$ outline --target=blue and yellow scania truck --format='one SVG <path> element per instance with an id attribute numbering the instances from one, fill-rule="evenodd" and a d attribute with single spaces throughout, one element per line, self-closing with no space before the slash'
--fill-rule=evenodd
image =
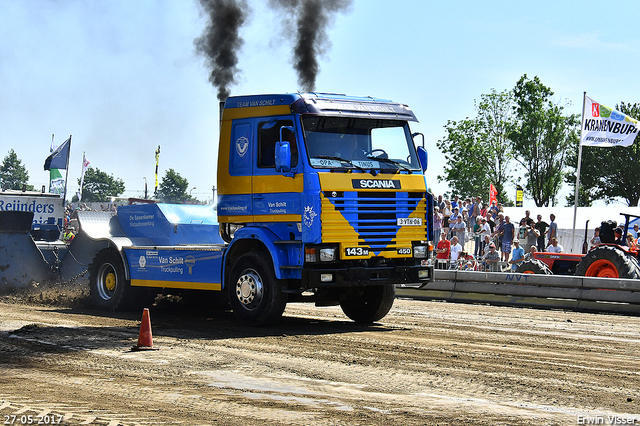
<path id="1" fill-rule="evenodd" d="M 219 292 L 227 300 L 236 317 L 245 324 L 262 325 L 279 320 L 288 302 L 312 302 L 322 306 L 340 305 L 344 313 L 355 322 L 369 323 L 382 319 L 392 307 L 397 284 L 423 284 L 433 279 L 432 252 L 432 196 L 427 190 L 424 174 L 428 159 L 424 147 L 416 145 L 408 123 L 417 119 L 406 105 L 381 99 L 328 94 L 304 93 L 229 97 L 222 107 L 217 176 L 218 197 L 217 206 L 154 204 L 123 206 L 114 214 L 81 212 L 79 219 L 85 237 L 77 244 L 93 244 L 90 283 L 92 297 L 99 308 L 116 309 L 140 296 L 140 289 Z"/>

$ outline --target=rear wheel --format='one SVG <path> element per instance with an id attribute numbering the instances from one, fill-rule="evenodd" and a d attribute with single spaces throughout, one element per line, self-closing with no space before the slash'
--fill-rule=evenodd
<path id="1" fill-rule="evenodd" d="M 286 306 L 287 298 L 286 294 L 282 292 L 281 283 L 275 277 L 271 263 L 264 253 L 253 252 L 242 255 L 234 264 L 229 277 L 228 288 L 229 302 L 236 317 L 239 321 L 247 325 L 257 326 L 270 324 L 280 319 Z"/>
<path id="2" fill-rule="evenodd" d="M 392 307 L 395 299 L 395 285 L 384 285 L 382 286 L 368 286 L 357 289 L 352 289 L 353 293 L 339 303 L 345 315 L 354 321 L 360 323 L 371 323 L 379 320 L 385 317 Z"/>
<path id="3" fill-rule="evenodd" d="M 552 275 L 552 272 L 545 263 L 536 259 L 531 260 L 527 260 L 521 263 L 516 270 L 517 273 L 536 274 Z"/>
<path id="4" fill-rule="evenodd" d="M 599 246 L 586 254 L 578 265 L 575 275 L 593 277 L 621 278 L 630 279 L 639 279 L 640 275 L 639 266 L 637 260 L 620 249 L 614 246 Z"/>
<path id="5" fill-rule="evenodd" d="M 124 277 L 124 268 L 121 257 L 114 249 L 105 249 L 98 252 L 94 258 L 90 268 L 90 292 L 95 305 L 101 309 L 115 310 L 121 307 L 126 292 L 126 285 Z"/>

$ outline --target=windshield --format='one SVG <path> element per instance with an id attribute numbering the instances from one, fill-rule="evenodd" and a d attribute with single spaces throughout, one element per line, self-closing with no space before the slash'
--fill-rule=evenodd
<path id="1" fill-rule="evenodd" d="M 399 120 L 383 120 L 354 118 L 309 116 L 303 118 L 303 125 L 307 149 L 311 166 L 319 168 L 344 168 L 410 170 L 419 169 L 419 164 L 407 122 Z"/>

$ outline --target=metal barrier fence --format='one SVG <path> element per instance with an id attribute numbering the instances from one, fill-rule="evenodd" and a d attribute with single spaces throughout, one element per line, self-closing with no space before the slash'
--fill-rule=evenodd
<path id="1" fill-rule="evenodd" d="M 477 258 L 470 256 L 471 257 L 456 260 L 444 259 L 435 259 L 435 270 L 451 270 L 470 271 L 491 272 L 491 265 L 484 262 L 483 258 Z M 511 272 L 511 264 L 501 261 L 493 266 L 497 269 L 492 272 Z"/>
<path id="2" fill-rule="evenodd" d="M 435 270 L 435 280 L 421 287 L 401 285 L 397 287 L 397 296 L 426 300 L 442 300 L 454 302 L 481 303 L 500 305 L 568 309 L 601 312 L 612 312 L 632 314 L 640 314 L 640 280 L 582 277 L 572 276 L 485 272 L 472 272 L 456 270 Z"/>

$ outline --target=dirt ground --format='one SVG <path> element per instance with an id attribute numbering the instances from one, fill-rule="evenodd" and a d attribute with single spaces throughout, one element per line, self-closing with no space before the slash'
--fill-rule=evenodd
<path id="1" fill-rule="evenodd" d="M 238 325 L 230 312 L 197 310 L 166 301 L 150 308 L 155 351 L 135 351 L 142 312 L 106 313 L 92 309 L 83 287 L 35 288 L 0 296 L 0 424 L 32 424 L 151 425 L 177 424 L 188 425 L 559 425 L 585 424 L 589 421 L 630 420 L 640 425 L 640 317 L 403 300 L 397 300 L 388 317 L 373 326 L 360 326 L 348 321 L 338 307 L 320 308 L 304 304 L 289 304 L 282 322 L 270 328 L 251 328 Z"/>

